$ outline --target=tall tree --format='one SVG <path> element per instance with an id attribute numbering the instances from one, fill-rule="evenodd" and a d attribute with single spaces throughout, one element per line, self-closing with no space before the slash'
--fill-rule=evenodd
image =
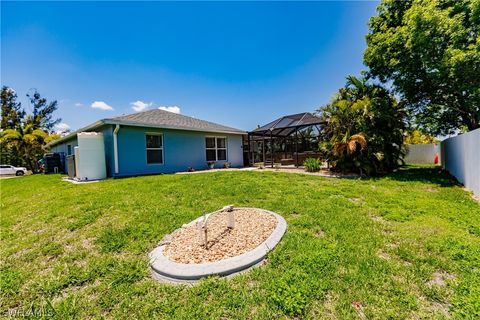
<path id="1" fill-rule="evenodd" d="M 370 68 L 371 75 L 377 77 L 383 82 L 391 83 L 394 89 L 410 112 L 410 114 L 416 123 L 432 134 L 450 134 L 458 130 L 472 130 L 480 127 L 480 0 L 409 0 L 403 1 L 383 0 L 377 9 L 378 14 L 370 19 L 367 37 L 367 48 L 364 55 L 365 64 Z"/>
<path id="2" fill-rule="evenodd" d="M 32 115 L 27 116 L 27 122 L 31 124 L 34 129 L 41 129 L 46 131 L 52 133 L 55 125 L 61 122 L 61 118 L 53 119 L 53 114 L 58 108 L 58 104 L 56 100 L 49 102 L 44 98 L 36 91 L 32 94 L 26 94 L 30 102 L 33 107 L 33 111 Z"/>
<path id="3" fill-rule="evenodd" d="M 53 128 L 61 119 L 53 119 L 53 113 L 57 108 L 57 102 L 55 101 L 49 103 L 46 99 L 41 97 L 39 93 L 35 91 L 34 95 L 27 95 L 33 107 L 33 113 L 27 115 L 19 102 L 17 102 L 17 96 L 14 90 L 3 86 L 1 94 L 2 114 L 0 136 L 0 162 L 15 165 L 25 165 L 34 172 L 38 169 L 38 160 L 43 156 L 45 144 L 54 139 L 60 136 L 51 132 Z"/>
<path id="4" fill-rule="evenodd" d="M 13 129 L 17 127 L 21 122 L 25 115 L 25 111 L 21 107 L 21 103 L 17 101 L 17 95 L 14 90 L 4 85 L 1 90 L 0 96 L 1 106 L 1 120 L 0 129 L 4 130 L 7 129 Z"/>
<path id="5" fill-rule="evenodd" d="M 21 103 L 17 101 L 17 95 L 14 90 L 6 86 L 3 86 L 0 94 L 1 110 L 0 133 L 1 136 L 5 130 L 15 130 L 21 126 L 25 113 L 21 107 Z M 16 165 L 23 165 L 24 163 L 18 149 L 17 145 L 8 143 L 4 141 L 0 141 L 0 163 L 6 163 Z"/>

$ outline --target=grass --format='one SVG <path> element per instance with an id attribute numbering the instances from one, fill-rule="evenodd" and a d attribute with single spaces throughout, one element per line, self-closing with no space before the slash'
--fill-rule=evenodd
<path id="1" fill-rule="evenodd" d="M 0 314 L 63 319 L 76 318 L 106 318 L 219 319 L 328 318 L 350 319 L 359 318 L 480 318 L 480 206 L 469 194 L 435 167 L 407 167 L 384 178 L 364 180 L 325 178 L 305 175 L 273 172 L 218 172 L 205 174 L 148 176 L 77 185 L 62 182 L 58 175 L 37 175 L 1 181 L 1 217 Z M 269 255 L 267 265 L 230 279 L 211 277 L 194 286 L 170 286 L 158 283 L 150 277 L 147 256 L 163 236 L 205 212 L 213 211 L 227 204 L 257 207 L 273 210 L 286 218 L 289 228 L 282 241 Z"/>

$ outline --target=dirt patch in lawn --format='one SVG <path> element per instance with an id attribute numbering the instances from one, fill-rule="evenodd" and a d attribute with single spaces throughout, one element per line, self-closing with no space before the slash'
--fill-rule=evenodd
<path id="1" fill-rule="evenodd" d="M 390 255 L 386 252 L 382 250 L 380 250 L 377 252 L 377 256 L 382 259 L 385 260 L 389 260 L 391 259 Z"/>
<path id="2" fill-rule="evenodd" d="M 324 231 L 319 229 L 320 230 L 317 230 L 314 234 L 315 237 L 317 238 L 321 238 L 325 237 L 325 233 Z"/>
<path id="3" fill-rule="evenodd" d="M 426 187 L 424 190 L 427 192 L 434 193 L 438 193 L 439 191 L 439 190 L 435 188 L 428 186 L 430 187 Z"/>
<path id="4" fill-rule="evenodd" d="M 170 242 L 165 248 L 164 253 L 171 260 L 175 262 L 189 264 L 194 264 L 218 261 L 223 259 L 240 255 L 257 247 L 269 237 L 277 226 L 277 219 L 272 215 L 262 210 L 250 208 L 246 209 L 234 209 L 235 225 L 233 229 L 228 228 L 227 223 L 227 212 L 222 212 L 216 213 L 209 217 L 207 229 L 208 240 L 206 248 L 197 225 L 188 226 L 180 229 L 173 233 Z"/>
<path id="5" fill-rule="evenodd" d="M 335 310 L 337 302 L 338 304 L 339 297 L 338 295 L 330 291 L 331 292 L 328 292 L 325 298 L 324 305 L 324 307 L 325 311 L 323 316 L 324 316 L 331 319 L 336 319 L 336 312 Z"/>
<path id="6" fill-rule="evenodd" d="M 368 215 L 368 216 L 372 221 L 383 224 L 386 223 L 386 222 L 382 216 L 374 214 L 373 212 L 369 212 Z"/>
<path id="7" fill-rule="evenodd" d="M 446 285 L 446 281 L 456 279 L 456 276 L 449 273 L 445 271 L 440 271 L 434 273 L 431 280 L 427 282 L 427 287 L 432 287 L 437 286 L 442 287 Z"/>
<path id="8" fill-rule="evenodd" d="M 349 201 L 355 204 L 359 204 L 362 200 L 363 199 L 357 198 L 348 198 Z"/>

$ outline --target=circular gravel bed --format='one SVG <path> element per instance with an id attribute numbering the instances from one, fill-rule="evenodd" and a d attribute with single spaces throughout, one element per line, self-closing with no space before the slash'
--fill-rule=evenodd
<path id="1" fill-rule="evenodd" d="M 208 219 L 208 224 L 207 228 L 208 236 L 208 244 L 205 248 L 203 239 L 199 234 L 198 226 L 193 225 L 179 229 L 172 236 L 169 244 L 165 247 L 164 254 L 171 260 L 175 262 L 187 264 L 194 264 L 217 261 L 242 254 L 255 248 L 267 239 L 275 228 L 277 224 L 277 219 L 271 214 L 263 210 L 254 208 L 242 208 L 238 209 L 233 209 L 235 220 L 235 228 L 229 229 L 227 225 L 227 212 L 220 212 L 212 214 Z"/>
<path id="2" fill-rule="evenodd" d="M 267 253 L 277 245 L 283 236 L 287 228 L 286 219 L 275 213 L 267 210 L 254 208 L 233 208 L 234 222 L 234 228 L 228 228 L 228 215 L 227 210 L 220 210 L 207 216 L 207 244 L 205 248 L 205 239 L 200 231 L 205 224 L 205 217 L 200 217 L 176 230 L 172 234 L 165 236 L 156 248 L 149 255 L 154 278 L 169 283 L 187 283 L 197 281 L 203 277 L 214 275 L 226 276 L 236 274 L 263 263 Z"/>

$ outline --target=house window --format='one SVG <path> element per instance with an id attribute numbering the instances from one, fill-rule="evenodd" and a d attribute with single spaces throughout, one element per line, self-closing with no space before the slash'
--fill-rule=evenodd
<path id="1" fill-rule="evenodd" d="M 227 159 L 227 155 L 226 138 L 224 137 L 206 137 L 206 157 L 207 161 L 226 161 Z"/>
<path id="2" fill-rule="evenodd" d="M 67 145 L 67 155 L 72 155 L 72 145 Z"/>
<path id="3" fill-rule="evenodd" d="M 146 137 L 146 146 L 147 164 L 163 164 L 163 136 L 160 134 L 147 134 Z"/>

